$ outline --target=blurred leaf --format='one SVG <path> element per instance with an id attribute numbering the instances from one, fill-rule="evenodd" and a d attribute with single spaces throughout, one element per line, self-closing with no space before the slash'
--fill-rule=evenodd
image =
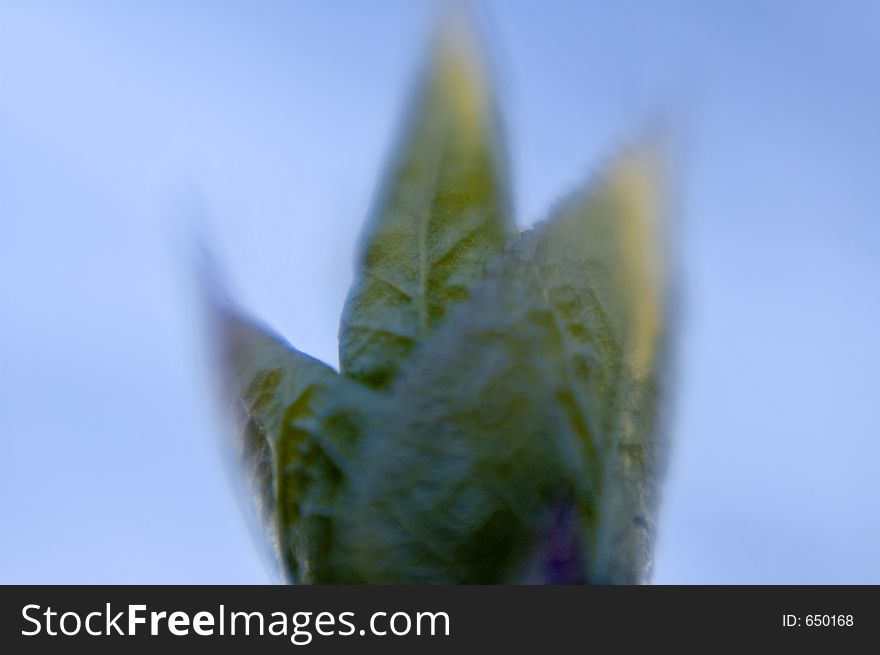
<path id="1" fill-rule="evenodd" d="M 460 28 L 449 27 L 440 38 L 390 172 L 364 236 L 355 279 L 344 309 L 340 329 L 340 359 L 342 372 L 376 388 L 388 387 L 398 368 L 416 344 L 425 339 L 451 306 L 467 298 L 469 287 L 483 275 L 486 262 L 499 252 L 512 232 L 503 160 L 481 61 L 474 55 L 475 49 Z"/>
<path id="2" fill-rule="evenodd" d="M 576 473 L 580 454 L 569 436 L 552 381 L 558 372 L 559 357 L 548 335 L 550 315 L 538 295 L 529 289 L 533 282 L 526 266 L 509 255 L 497 271 L 475 286 L 472 299 L 457 307 L 405 364 L 391 391 L 389 416 L 380 433 L 372 434 L 364 444 L 362 476 L 356 480 L 346 540 L 353 552 L 352 559 L 361 576 L 370 583 L 492 583 L 520 581 L 526 574 L 524 565 L 544 526 L 548 526 L 558 506 L 572 496 L 582 477 Z"/>
<path id="3" fill-rule="evenodd" d="M 514 240 L 502 146 L 481 60 L 461 24 L 450 22 L 441 34 L 367 229 L 340 325 L 340 375 L 232 311 L 218 310 L 240 426 L 239 444 L 282 567 L 292 581 L 308 583 L 644 583 L 650 570 L 661 445 L 657 432 L 665 319 L 659 152 L 650 147 L 635 148 L 616 160 L 595 183 L 560 203 L 548 220 Z"/>
<path id="4" fill-rule="evenodd" d="M 535 271 L 559 329 L 559 341 L 565 366 L 571 424 L 581 440 L 591 479 L 592 493 L 597 500 L 590 557 L 592 574 L 599 582 L 636 583 L 644 580 L 649 569 L 654 526 L 657 455 L 656 431 L 657 391 L 663 312 L 663 245 L 660 231 L 662 210 L 660 152 L 648 144 L 623 154 L 593 186 L 565 201 L 538 231 L 539 237 L 534 254 Z"/>
<path id="5" fill-rule="evenodd" d="M 334 521 L 340 489 L 344 485 L 360 433 L 371 415 L 379 414 L 378 401 L 370 391 L 340 376 L 328 366 L 290 347 L 279 337 L 232 311 L 218 310 L 221 320 L 225 359 L 236 406 L 242 459 L 251 478 L 260 517 L 272 539 L 283 571 L 291 581 L 305 583 L 332 581 L 339 572 L 334 566 L 332 552 L 335 545 Z"/>
<path id="6" fill-rule="evenodd" d="M 653 523 L 655 382 L 661 299 L 658 277 L 661 251 L 653 229 L 659 213 L 658 172 L 647 152 L 637 151 L 618 162 L 596 187 L 570 198 L 547 222 L 526 234 L 490 267 L 488 278 L 474 286 L 471 300 L 459 306 L 402 368 L 391 394 L 391 410 L 381 433 L 372 434 L 364 444 L 364 470 L 358 479 L 347 524 L 356 566 L 366 580 L 383 583 L 416 582 L 464 583 L 545 580 L 549 561 L 534 560 L 549 536 L 570 542 L 577 554 L 564 574 L 565 581 L 641 582 L 646 574 Z"/>

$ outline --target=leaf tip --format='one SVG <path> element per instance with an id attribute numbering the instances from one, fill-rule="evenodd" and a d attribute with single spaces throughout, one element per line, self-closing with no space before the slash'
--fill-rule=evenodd
<path id="1" fill-rule="evenodd" d="M 446 4 L 437 24 L 431 56 L 430 75 L 441 96 L 445 98 L 459 123 L 475 134 L 483 130 L 491 108 L 489 83 L 488 58 L 471 12 L 460 2 L 451 2 Z"/>

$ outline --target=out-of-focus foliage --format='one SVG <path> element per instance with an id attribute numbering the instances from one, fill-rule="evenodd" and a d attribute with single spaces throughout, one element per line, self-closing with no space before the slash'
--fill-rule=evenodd
<path id="1" fill-rule="evenodd" d="M 255 495 L 258 513 L 276 550 L 283 573 L 290 581 L 308 583 L 335 578 L 336 566 L 330 562 L 336 536 L 334 529 L 341 491 L 351 472 L 359 442 L 370 421 L 380 417 L 382 400 L 370 390 L 342 376 L 326 365 L 296 350 L 265 328 L 245 318 L 234 309 L 216 305 L 224 348 L 224 365 L 228 371 L 227 388 L 235 398 L 234 414 L 242 459 Z"/>
<path id="2" fill-rule="evenodd" d="M 391 410 L 381 431 L 364 442 L 362 475 L 355 480 L 350 545 L 367 580 L 379 582 L 489 582 L 524 578 L 530 553 L 568 502 L 575 508 L 565 528 L 581 547 L 580 562 L 570 563 L 569 576 L 603 582 L 638 582 L 644 578 L 650 557 L 653 526 L 655 361 L 659 339 L 659 289 L 655 288 L 656 242 L 652 237 L 658 204 L 657 169 L 646 151 L 625 155 L 595 187 L 566 200 L 547 222 L 520 237 L 473 289 L 470 300 L 456 308 L 430 339 L 408 361 L 390 395 Z"/>
<path id="3" fill-rule="evenodd" d="M 663 360 L 664 306 L 660 152 L 641 146 L 623 153 L 593 182 L 560 204 L 543 223 L 517 237 L 513 235 L 498 130 L 483 70 L 470 42 L 454 29 L 440 39 L 376 211 L 369 224 L 340 330 L 341 374 L 299 352 L 231 309 L 216 307 L 237 414 L 239 441 L 264 521 L 288 579 L 295 582 L 440 583 L 568 582 L 640 583 L 649 576 L 655 519 L 659 445 L 656 416 Z"/>
<path id="4" fill-rule="evenodd" d="M 343 373 L 377 388 L 387 387 L 413 347 L 426 338 L 452 305 L 466 299 L 471 284 L 482 276 L 487 261 L 499 253 L 512 232 L 507 189 L 484 73 L 459 34 L 451 30 L 440 37 L 423 84 L 412 107 L 408 129 L 363 240 L 356 279 L 343 312 L 340 330 L 340 362 Z"/>

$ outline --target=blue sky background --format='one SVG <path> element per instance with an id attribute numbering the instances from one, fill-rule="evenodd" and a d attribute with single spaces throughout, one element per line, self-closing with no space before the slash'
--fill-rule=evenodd
<path id="1" fill-rule="evenodd" d="M 433 16 L 432 3 L 383 2 L 67 2 L 0 0 L 0 525 L 0 583 L 262 583 L 269 578 L 245 522 L 221 452 L 191 269 L 191 236 L 197 225 L 208 232 L 238 296 L 299 347 L 335 365 L 337 320 L 350 279 L 355 241 L 377 183 Z M 877 419 L 880 179 L 880 4 L 871 2 L 506 2 L 477 3 L 498 73 L 507 120 L 518 221 L 527 226 L 658 112 L 672 117 L 679 137 L 679 247 L 684 286 L 673 431 L 675 441 L 663 508 L 655 581 L 670 583 L 880 583 L 880 435 Z"/>

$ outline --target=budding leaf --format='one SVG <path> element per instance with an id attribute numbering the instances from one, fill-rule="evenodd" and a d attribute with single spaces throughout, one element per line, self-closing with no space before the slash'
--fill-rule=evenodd
<path id="1" fill-rule="evenodd" d="M 561 390 L 571 419 L 570 425 L 580 440 L 595 505 L 588 512 L 592 519 L 589 555 L 591 575 L 598 582 L 635 583 L 644 581 L 649 573 L 656 505 L 655 492 L 661 446 L 658 442 L 656 422 L 664 311 L 661 170 L 658 151 L 647 145 L 624 153 L 594 184 L 564 201 L 547 222 L 537 228 L 533 259 L 538 284 L 558 327 L 560 354 L 564 364 L 565 389 Z"/>
<path id="2" fill-rule="evenodd" d="M 512 263 L 476 286 L 471 300 L 457 307 L 403 367 L 391 391 L 388 417 L 381 432 L 370 436 L 364 443 L 362 475 L 355 481 L 354 498 L 347 536 L 355 566 L 366 581 L 376 583 L 492 583 L 518 581 L 526 574 L 525 561 L 559 504 L 566 502 L 582 479 L 576 470 L 579 454 L 568 435 L 552 382 L 560 362 L 547 335 L 549 314 L 528 289 L 532 281 Z"/>
<path id="3" fill-rule="evenodd" d="M 650 571 L 662 445 L 657 416 L 665 355 L 664 254 L 661 241 L 662 183 L 658 151 L 639 147 L 619 158 L 591 184 L 562 202 L 543 223 L 514 239 L 501 148 L 485 78 L 472 46 L 454 24 L 439 40 L 386 183 L 364 235 L 355 278 L 340 321 L 340 374 L 218 302 L 215 306 L 226 355 L 224 359 L 239 422 L 238 443 L 257 496 L 260 513 L 288 580 L 306 583 L 645 583 Z"/>
<path id="4" fill-rule="evenodd" d="M 506 183 L 491 103 L 479 61 L 463 34 L 449 28 L 441 35 L 380 198 L 364 234 L 354 282 L 342 315 L 340 330 L 340 358 L 342 372 L 375 388 L 387 387 L 413 347 L 426 338 L 451 306 L 466 299 L 471 284 L 482 277 L 486 262 L 500 251 L 512 232 Z"/>
<path id="5" fill-rule="evenodd" d="M 340 506 L 339 497 L 353 459 L 361 432 L 379 412 L 381 404 L 371 391 L 341 376 L 328 366 L 290 347 L 279 337 L 232 311 L 218 310 L 238 428 L 241 455 L 256 495 L 259 515 L 271 538 L 282 570 L 291 581 L 303 583 L 335 582 L 346 568 L 335 561 L 335 518 Z"/>
<path id="6" fill-rule="evenodd" d="M 356 482 L 347 542 L 353 547 L 355 564 L 368 581 L 390 583 L 411 581 L 457 583 L 544 580 L 549 565 L 543 544 L 550 534 L 574 544 L 575 556 L 565 566 L 563 581 L 640 582 L 645 578 L 653 518 L 655 375 L 660 296 L 651 262 L 658 262 L 659 245 L 652 235 L 659 204 L 653 194 L 658 171 L 638 154 L 621 161 L 594 187 L 569 199 L 548 221 L 526 234 L 492 265 L 486 279 L 474 286 L 471 299 L 458 307 L 404 365 L 391 391 L 390 412 L 381 432 L 364 441 L 362 474 Z"/>

